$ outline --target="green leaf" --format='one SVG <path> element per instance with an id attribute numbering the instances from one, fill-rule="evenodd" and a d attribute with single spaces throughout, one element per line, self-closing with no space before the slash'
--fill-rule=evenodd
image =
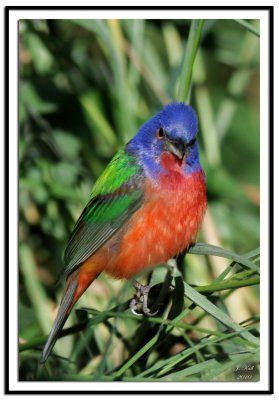
<path id="1" fill-rule="evenodd" d="M 57 146 L 58 150 L 62 157 L 66 159 L 75 160 L 79 153 L 81 149 L 82 145 L 80 141 L 73 133 L 58 129 L 53 129 L 52 132 L 53 138 Z"/>
<path id="2" fill-rule="evenodd" d="M 186 377 L 187 377 L 199 374 L 199 375 L 204 372 L 208 372 L 214 370 L 219 366 L 220 366 L 220 363 L 214 359 L 211 359 L 197 364 L 190 367 L 188 367 L 177 372 L 172 373 L 165 376 L 166 380 L 180 380 Z"/>
<path id="3" fill-rule="evenodd" d="M 196 243 L 195 245 L 190 248 L 188 252 L 192 254 L 200 254 L 205 255 L 216 256 L 225 258 L 229 259 L 249 268 L 258 272 L 259 272 L 259 267 L 255 263 L 251 261 L 247 258 L 243 256 L 241 256 L 229 250 L 224 249 L 216 246 L 204 243 Z"/>
<path id="4" fill-rule="evenodd" d="M 184 62 L 182 68 L 181 78 L 180 83 L 179 100 L 184 102 L 189 103 L 189 95 L 192 76 L 192 71 L 195 59 L 199 44 L 204 21 L 199 19 L 195 20 L 192 20 L 191 23 L 189 35 L 186 49 Z"/>
<path id="5" fill-rule="evenodd" d="M 34 111 L 39 114 L 47 114 L 52 113 L 58 110 L 58 105 L 55 103 L 43 100 L 32 83 L 26 81 L 21 83 L 20 88 L 19 95 L 20 93 L 20 102 L 22 107 L 30 108 Z"/>
<path id="6" fill-rule="evenodd" d="M 236 22 L 259 38 L 260 38 L 260 34 L 254 26 L 248 22 L 242 19 L 235 19 L 235 23 Z"/>
<path id="7" fill-rule="evenodd" d="M 248 364 L 248 365 L 252 363 L 254 364 L 258 364 L 260 360 L 260 355 L 259 348 L 250 354 L 240 354 L 233 357 L 233 359 L 218 366 L 216 366 L 213 370 L 209 371 L 205 374 L 205 379 L 209 381 L 216 380 L 218 376 L 222 374 L 228 370 L 231 371 L 235 371 L 235 367 L 242 365 Z"/>
<path id="8" fill-rule="evenodd" d="M 108 148 L 112 149 L 116 147 L 117 139 L 115 133 L 110 125 L 108 121 L 104 116 L 101 110 L 97 101 L 96 97 L 92 91 L 83 94 L 80 99 L 81 104 L 84 111 L 86 120 L 87 120 L 92 131 L 92 135 L 99 140 L 103 147 L 104 151 L 108 151 Z M 106 140 L 102 145 L 102 141 Z"/>
<path id="9" fill-rule="evenodd" d="M 248 341 L 254 344 L 259 345 L 259 340 L 255 337 L 249 332 L 245 330 L 237 324 L 226 314 L 217 307 L 204 296 L 199 293 L 184 281 L 185 296 L 191 300 L 197 305 L 227 327 L 237 332 L 241 336 Z"/>
<path id="10" fill-rule="evenodd" d="M 32 58 L 34 65 L 35 68 L 39 74 L 45 74 L 49 72 L 53 66 L 54 62 L 52 55 L 39 36 L 32 32 L 27 32 L 26 35 L 26 41 L 29 49 L 32 55 Z"/>
<path id="11" fill-rule="evenodd" d="M 28 294 L 32 305 L 35 311 L 35 315 L 42 330 L 45 334 L 49 332 L 52 324 L 52 320 L 50 317 L 49 309 L 46 294 L 40 281 L 37 274 L 37 267 L 35 261 L 34 255 L 31 250 L 27 245 L 21 244 L 19 249 L 20 261 L 20 268 L 23 275 Z M 45 312 L 41 311 L 45 310 Z"/>
<path id="12" fill-rule="evenodd" d="M 200 293 L 212 293 L 216 291 L 229 290 L 229 289 L 259 285 L 260 283 L 260 279 L 259 277 L 255 277 L 253 278 L 238 280 L 233 278 L 229 279 L 222 280 L 222 282 L 218 283 L 213 283 L 208 285 L 195 287 L 196 290 Z"/>

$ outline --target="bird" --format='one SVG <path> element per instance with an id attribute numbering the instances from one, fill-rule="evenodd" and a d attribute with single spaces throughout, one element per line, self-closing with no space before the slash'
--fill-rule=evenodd
<path id="1" fill-rule="evenodd" d="M 74 305 L 93 281 L 103 272 L 115 278 L 132 280 L 134 276 L 145 269 L 164 263 L 188 249 L 195 241 L 205 213 L 207 204 L 205 174 L 199 160 L 199 152 L 197 140 L 198 124 L 197 114 L 192 107 L 182 102 L 170 102 L 140 127 L 134 137 L 116 153 L 94 185 L 87 204 L 76 223 L 69 239 L 64 255 L 64 268 L 62 273 L 65 278 L 65 286 L 58 312 L 42 353 L 40 362 L 45 363 Z M 146 296 L 148 289 L 136 281 L 137 297 Z M 144 314 L 151 315 L 145 301 Z M 135 311 L 135 304 L 131 305 L 131 309 Z"/>

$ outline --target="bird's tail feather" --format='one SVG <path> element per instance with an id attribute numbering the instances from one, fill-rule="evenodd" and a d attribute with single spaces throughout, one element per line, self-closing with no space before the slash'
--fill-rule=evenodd
<path id="1" fill-rule="evenodd" d="M 68 284 L 64 294 L 59 308 L 58 313 L 46 343 L 43 350 L 40 361 L 41 363 L 45 363 L 57 339 L 58 335 L 66 321 L 73 306 L 75 302 L 73 302 L 74 298 L 78 285 L 78 280 L 76 279 L 73 280 L 71 279 Z"/>

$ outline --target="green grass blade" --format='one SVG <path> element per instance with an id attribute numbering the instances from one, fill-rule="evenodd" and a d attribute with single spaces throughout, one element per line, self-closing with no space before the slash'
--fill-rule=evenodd
<path id="1" fill-rule="evenodd" d="M 235 19 L 235 23 L 236 22 L 253 34 L 259 38 L 260 38 L 260 34 L 257 29 L 254 28 L 253 25 L 252 25 L 248 22 L 244 20 L 240 19 Z"/>
<path id="2" fill-rule="evenodd" d="M 256 278 L 252 278 L 244 280 L 226 279 L 219 283 L 196 287 L 195 289 L 200 293 L 212 293 L 216 291 L 226 290 L 236 288 L 251 286 L 257 285 L 261 282 L 259 277 L 254 277 Z"/>
<path id="3" fill-rule="evenodd" d="M 192 348 L 187 348 L 172 356 L 164 360 L 159 361 L 149 368 L 148 368 L 137 376 L 142 377 L 153 374 L 153 377 L 157 372 L 159 376 L 163 375 L 172 370 L 173 367 L 183 361 L 190 356 L 197 350 L 203 349 L 212 345 L 215 345 L 224 341 L 224 340 L 228 340 L 233 338 L 239 333 L 235 332 L 230 333 L 222 334 L 220 336 L 209 339 L 207 337 L 206 340 L 202 340 L 195 346 L 195 350 Z M 254 347 L 255 345 L 251 346 Z"/>
<path id="4" fill-rule="evenodd" d="M 191 83 L 192 75 L 192 71 L 196 55 L 200 40 L 202 29 L 205 20 L 192 20 L 190 29 L 189 36 L 186 48 L 186 52 L 184 62 L 182 68 L 181 78 L 179 92 L 179 100 L 189 103 L 189 95 Z"/>
<path id="5" fill-rule="evenodd" d="M 220 363 L 214 359 L 210 359 L 210 360 L 205 361 L 184 369 L 177 372 L 175 372 L 165 376 L 166 380 L 171 380 L 179 378 L 179 379 L 187 377 L 193 375 L 200 374 L 204 372 L 212 371 L 212 369 L 215 369 L 220 366 Z"/>
<path id="6" fill-rule="evenodd" d="M 85 92 L 80 98 L 80 102 L 82 106 L 85 113 L 85 117 L 89 120 L 90 126 L 95 127 L 96 132 L 99 136 L 101 134 L 108 144 L 112 147 L 116 147 L 117 142 L 117 138 L 113 129 L 110 125 L 108 121 L 104 116 L 98 105 L 94 96 L 91 92 Z"/>
<path id="7" fill-rule="evenodd" d="M 185 296 L 191 300 L 197 305 L 216 319 L 227 327 L 237 332 L 245 339 L 253 343 L 258 344 L 259 342 L 257 338 L 253 336 L 250 332 L 244 330 L 237 324 L 226 314 L 217 307 L 204 296 L 199 293 L 189 285 L 184 282 L 185 292 Z"/>
<path id="8" fill-rule="evenodd" d="M 260 254 L 260 247 L 257 248 L 249 252 L 244 254 L 243 257 L 247 258 L 251 258 L 258 257 Z"/>
<path id="9" fill-rule="evenodd" d="M 251 261 L 247 258 L 245 256 L 241 256 L 229 250 L 221 248 L 220 247 L 204 243 L 197 243 L 192 247 L 190 248 L 188 252 L 192 254 L 196 254 L 209 255 L 221 257 L 229 259 L 247 267 L 258 272 L 259 272 L 259 268 L 258 265 Z"/>
<path id="10" fill-rule="evenodd" d="M 217 377 L 228 370 L 232 371 L 238 366 L 245 365 L 253 363 L 253 364 L 257 364 L 260 360 L 259 348 L 250 354 L 240 354 L 236 356 L 231 360 L 220 365 L 210 371 L 205 375 L 205 379 L 209 381 L 216 380 Z"/>
<path id="11" fill-rule="evenodd" d="M 46 310 L 47 306 L 47 297 L 43 287 L 39 280 L 37 272 L 37 268 L 34 256 L 30 249 L 27 245 L 21 244 L 19 249 L 20 259 L 21 264 L 20 268 L 23 275 L 28 294 L 31 302 L 35 311 L 36 317 L 42 330 L 45 334 L 48 333 L 52 325 L 52 321 L 50 317 L 48 312 L 43 313 L 42 310 L 48 311 L 50 310 Z"/>
<path id="12" fill-rule="evenodd" d="M 118 378 L 126 372 L 130 367 L 156 343 L 160 335 L 160 332 L 159 332 L 150 340 L 136 353 L 125 363 L 124 364 L 114 375 L 115 378 Z"/>

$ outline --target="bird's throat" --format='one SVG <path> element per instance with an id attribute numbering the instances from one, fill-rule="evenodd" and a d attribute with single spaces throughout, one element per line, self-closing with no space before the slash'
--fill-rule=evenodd
<path id="1" fill-rule="evenodd" d="M 181 172 L 182 174 L 182 169 L 185 162 L 184 158 L 182 159 L 180 159 L 176 156 L 168 152 L 163 152 L 160 161 L 160 165 L 165 169 L 171 171 Z"/>

